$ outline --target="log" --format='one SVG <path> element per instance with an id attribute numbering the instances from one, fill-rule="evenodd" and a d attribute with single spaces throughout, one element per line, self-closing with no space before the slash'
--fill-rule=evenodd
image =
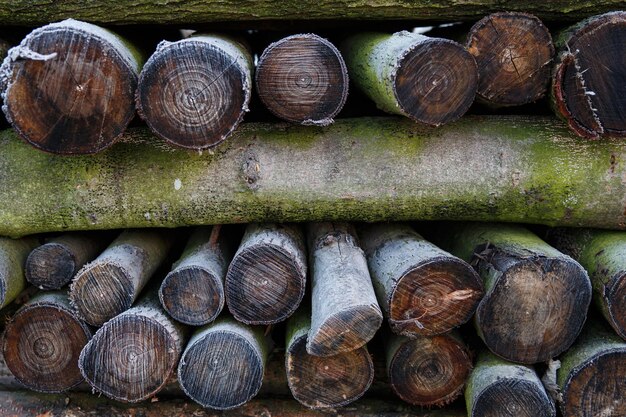
<path id="1" fill-rule="evenodd" d="M 186 330 L 168 316 L 162 309 L 155 291 L 151 291 L 134 306 L 105 323 L 95 334 L 81 352 L 78 364 L 82 375 L 95 391 L 117 401 L 133 403 L 145 400 L 153 396 L 163 388 L 173 373 L 177 365 L 186 340 Z"/>
<path id="2" fill-rule="evenodd" d="M 47 239 L 46 243 L 34 249 L 28 256 L 25 266 L 25 277 L 28 282 L 43 290 L 57 290 L 67 285 L 83 266 L 94 259 L 105 249 L 112 239 L 107 234 L 93 233 L 68 233 Z"/>
<path id="3" fill-rule="evenodd" d="M 437 126 L 457 120 L 466 112 L 474 101 L 478 79 L 477 67 L 474 58 L 459 44 L 450 40 L 438 38 L 431 38 L 418 34 L 405 31 L 390 35 L 382 33 L 364 33 L 350 37 L 343 42 L 340 48 L 344 56 L 352 79 L 357 87 L 375 102 L 380 109 L 390 113 L 403 115 L 428 126 Z"/>
<path id="4" fill-rule="evenodd" d="M 312 306 L 311 327 L 307 340 L 306 349 L 309 354 L 317 356 L 331 356 L 357 349 L 364 345 L 371 339 L 382 324 L 382 314 L 376 298 L 364 253 L 360 247 L 354 226 L 347 223 L 329 223 L 312 223 L 307 225 L 307 232 L 311 278 Z"/>
<path id="5" fill-rule="evenodd" d="M 269 45 L 259 59 L 255 76 L 257 92 L 262 102 L 274 115 L 285 120 L 306 125 L 326 126 L 333 122 L 333 118 L 340 112 L 344 105 L 348 94 L 348 75 L 345 63 L 341 54 L 334 45 L 327 40 L 314 34 L 298 34 L 286 37 Z"/>
<path id="6" fill-rule="evenodd" d="M 577 262 L 550 246 L 534 234 L 521 226 L 498 224 L 460 223 L 449 223 L 442 226 L 437 234 L 440 240 L 434 240 L 455 255 L 473 264 L 483 280 L 485 288 L 485 297 L 481 300 L 475 315 L 475 325 L 479 335 L 492 352 L 509 361 L 530 364 L 546 361 L 555 357 L 569 348 L 582 329 L 591 299 L 591 285 L 586 272 Z"/>
<path id="7" fill-rule="evenodd" d="M 570 256 L 580 263 L 588 272 L 592 285 L 594 302 L 605 318 L 618 335 L 626 340 L 626 237 L 625 233 L 590 229 L 574 229 L 558 228 L 548 231 L 548 242 L 556 248 Z"/>
<path id="8" fill-rule="evenodd" d="M 62 392 L 77 385 L 83 381 L 78 366 L 78 359 L 81 351 L 93 334 L 88 326 L 77 317 L 71 306 L 66 292 L 51 292 L 39 294 L 23 305 L 7 324 L 2 345 L 3 355 L 8 367 L 17 380 L 30 389 L 42 392 Z"/>
<path id="9" fill-rule="evenodd" d="M 471 266 L 464 261 L 444 251 L 426 240 L 407 225 L 396 223 L 379 223 L 362 227 L 359 231 L 378 301 L 394 333 L 410 337 L 415 335 L 430 336 L 444 333 L 466 322 L 472 317 L 483 294 L 483 282 Z"/>
<path id="10" fill-rule="evenodd" d="M 306 285 L 307 261 L 304 237 L 299 225 L 292 224 L 249 224 L 238 250 L 229 266 L 225 284 L 227 305 L 234 318 L 244 323 L 257 325 L 278 323 L 289 317 L 298 307 L 304 296 Z"/>
<path id="11" fill-rule="evenodd" d="M 386 339 L 387 372 L 392 390 L 403 400 L 414 405 L 427 406 L 443 406 L 453 401 L 461 394 L 472 368 L 472 361 L 468 348 L 456 332 L 430 337 L 419 336 L 412 338 L 396 335 L 389 335 Z"/>
<path id="12" fill-rule="evenodd" d="M 0 308 L 3 308 L 13 301 L 26 287 L 26 282 L 24 272 L 24 266 L 28 255 L 37 244 L 37 239 L 30 237 L 14 240 L 7 238 L 0 237 Z"/>
<path id="13" fill-rule="evenodd" d="M 257 394 L 261 386 L 267 359 L 271 350 L 270 340 L 265 336 L 261 327 L 250 327 L 236 321 L 228 316 L 222 316 L 212 323 L 197 330 L 191 338 L 182 356 L 178 369 L 178 380 L 184 392 L 192 399 L 204 407 L 220 410 L 232 409 L 243 405 Z"/>
<path id="14" fill-rule="evenodd" d="M 222 310 L 225 302 L 224 287 L 224 281 L 228 265 L 232 257 L 233 249 L 228 234 L 230 230 L 221 226 L 213 226 L 212 228 L 202 227 L 196 229 L 190 237 L 182 255 L 161 283 L 159 290 L 159 298 L 163 307 L 171 317 L 182 323 L 194 326 L 200 326 L 215 320 Z"/>
<path id="15" fill-rule="evenodd" d="M 180 147 L 199 150 L 213 147 L 225 140 L 234 132 L 248 110 L 252 85 L 252 58 L 246 48 L 237 41 L 217 35 L 194 36 L 175 42 L 161 41 L 156 51 L 147 61 L 140 75 L 137 92 L 137 111 L 154 133 L 169 143 Z"/>
<path id="16" fill-rule="evenodd" d="M 100 151 L 111 145 L 120 137 L 135 114 L 134 97 L 138 76 L 143 60 L 140 54 L 126 41 L 110 31 L 88 23 L 69 19 L 38 28 L 25 37 L 19 45 L 10 50 L 0 69 L 0 87 L 4 101 L 3 110 L 8 120 L 22 138 L 35 147 L 44 151 L 61 154 L 92 154 Z"/>
<path id="17" fill-rule="evenodd" d="M 554 403 L 548 395 L 535 371 L 530 367 L 505 361 L 485 350 L 480 353 L 466 386 L 465 395 L 468 417 L 499 416 L 515 416 L 556 417 L 556 411 Z"/>
<path id="18" fill-rule="evenodd" d="M 538 18 L 528 13 L 500 12 L 488 15 L 476 23 L 469 31 L 465 44 L 468 51 L 475 58 L 478 68 L 478 78 L 477 99 L 490 106 L 497 107 L 522 105 L 536 101 L 546 94 L 551 77 L 552 64 L 555 51 L 550 32 Z"/>
<path id="19" fill-rule="evenodd" d="M 604 323 L 591 321 L 587 326 L 574 346 L 561 357 L 561 366 L 557 373 L 557 383 L 561 390 L 562 397 L 561 410 L 565 417 L 617 416 L 626 415 L 626 403 L 623 399 L 623 393 L 626 388 L 626 343 L 612 332 Z"/>
<path id="20" fill-rule="evenodd" d="M 45 231 L 110 229 L 130 227 L 168 227 L 211 224 L 337 220 L 368 221 L 445 219 L 517 222 L 626 229 L 624 205 L 626 166 L 615 161 L 626 160 L 626 143 L 617 141 L 589 143 L 578 139 L 553 118 L 507 117 L 466 117 L 451 126 L 424 130 L 411 121 L 383 118 L 338 120 L 327 128 L 257 124 L 244 125 L 215 154 L 165 150 L 152 144 L 155 138 L 144 129 L 131 130 L 122 143 L 100 156 L 64 158 L 35 151 L 15 140 L 15 134 L 7 130 L 0 135 L 0 201 L 0 235 L 15 237 Z"/>
<path id="21" fill-rule="evenodd" d="M 93 326 L 100 326 L 108 320 L 129 309 L 156 270 L 164 260 L 172 244 L 172 239 L 161 230 L 127 230 L 121 234 L 110 244 L 108 248 L 93 261 L 87 264 L 77 273 L 70 286 L 70 298 L 73 305 L 82 319 Z"/>
<path id="22" fill-rule="evenodd" d="M 626 104 L 626 98 L 620 89 L 626 72 L 623 65 L 622 46 L 626 41 L 626 12 L 620 11 L 591 17 L 563 31 L 556 39 L 557 54 L 552 87 L 552 102 L 557 114 L 567 122 L 572 131 L 582 137 L 594 139 L 604 136 L 626 136 L 626 115 L 621 110 Z"/>
<path id="23" fill-rule="evenodd" d="M 342 407 L 348 405 L 361 397 L 370 387 L 374 378 L 374 366 L 366 346 L 350 351 L 327 357 L 316 356 L 308 354 L 306 348 L 307 338 L 311 325 L 311 313 L 310 308 L 302 308 L 287 321 L 285 364 L 288 384 L 294 398 L 308 408 L 315 409 Z"/>

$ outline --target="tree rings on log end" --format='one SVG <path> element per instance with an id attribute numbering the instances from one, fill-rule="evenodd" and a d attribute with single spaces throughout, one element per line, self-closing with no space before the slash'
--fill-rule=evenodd
<path id="1" fill-rule="evenodd" d="M 25 276 L 28 282 L 44 290 L 58 289 L 70 282 L 76 272 L 76 261 L 73 253 L 65 246 L 58 243 L 50 242 L 34 249 L 29 255 L 26 261 L 25 270 Z"/>
<path id="2" fill-rule="evenodd" d="M 522 416 L 545 417 L 553 417 L 557 414 L 554 405 L 546 393 L 541 384 L 515 378 L 502 377 L 492 384 L 488 386 L 480 392 L 475 393 L 476 397 L 474 401 L 472 410 L 468 410 L 470 417 L 515 417 Z"/>
<path id="3" fill-rule="evenodd" d="M 303 124 L 328 125 L 344 106 L 348 92 L 348 74 L 343 58 L 335 46 L 327 40 L 313 34 L 299 34 L 287 37 L 268 46 L 260 57 L 256 74 L 257 91 L 264 104 L 274 115 L 285 120 Z"/>
<path id="4" fill-rule="evenodd" d="M 609 322 L 612 327 L 621 338 L 626 339 L 626 273 L 616 274 L 605 288 L 603 296 L 606 300 L 608 313 L 610 318 Z"/>

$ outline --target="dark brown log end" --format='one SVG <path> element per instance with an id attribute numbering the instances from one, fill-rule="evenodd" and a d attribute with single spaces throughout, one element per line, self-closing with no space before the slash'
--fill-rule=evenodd
<path id="1" fill-rule="evenodd" d="M 3 348 L 3 353 L 7 365 L 15 377 L 19 381 L 30 389 L 42 392 L 60 392 L 68 389 L 83 381 L 78 365 L 78 359 L 81 351 L 91 336 L 90 330 L 74 316 L 73 312 L 54 304 L 48 303 L 41 303 L 23 307 L 7 325 Z"/>
<path id="2" fill-rule="evenodd" d="M 325 39 L 313 34 L 300 34 L 290 36 L 270 45 L 263 53 L 259 60 L 256 75 L 257 91 L 265 106 L 274 114 L 282 119 L 297 123 L 326 125 L 330 123 L 344 106 L 348 92 L 348 75 L 345 63 L 340 53 L 334 45 Z"/>
<path id="3" fill-rule="evenodd" d="M 242 405 L 255 396 L 261 387 L 264 371 L 264 362 L 258 350 L 244 337 L 234 332 L 228 331 L 216 331 L 207 334 L 187 348 L 181 359 L 178 371 L 178 378 L 182 388 L 188 396 L 204 407 L 223 410 L 235 408 Z"/>
<path id="4" fill-rule="evenodd" d="M 125 314 L 112 320 L 99 330 L 81 352 L 79 364 L 83 376 L 95 390 L 115 400 L 127 402 L 139 402 L 152 396 L 164 386 L 175 369 L 179 356 L 179 347 L 169 331 L 156 320 L 140 315 Z"/>
<path id="5" fill-rule="evenodd" d="M 488 15 L 473 26 L 468 35 L 466 47 L 476 60 L 479 78 L 477 96 L 488 104 L 498 106 L 513 106 L 534 102 L 545 95 L 550 80 L 554 50 L 551 36 L 548 30 L 539 19 L 532 15 L 524 13 L 502 12 Z"/>
<path id="6" fill-rule="evenodd" d="M 25 268 L 25 276 L 27 281 L 41 289 L 46 290 L 59 289 L 69 283 L 77 271 L 76 261 L 72 252 L 67 249 L 64 245 L 57 243 L 51 242 L 35 248 L 29 255 L 26 261 Z"/>
<path id="7" fill-rule="evenodd" d="M 363 347 L 355 350 L 328 357 L 321 357 L 308 354 L 306 350 L 306 335 L 296 340 L 290 347 L 286 355 L 286 364 L 288 384 L 295 399 L 307 407 L 314 409 L 344 406 L 358 399 L 365 393 L 372 383 L 374 375 L 374 368 L 372 360 L 366 348 Z"/>
<path id="8" fill-rule="evenodd" d="M 434 259 L 408 271 L 400 279 L 391 296 L 389 311 L 389 323 L 392 329 L 396 333 L 409 336 L 415 334 L 429 336 L 444 333 L 466 322 L 474 313 L 479 302 L 483 295 L 483 286 L 480 277 L 467 263 L 451 257 Z"/>
<path id="9" fill-rule="evenodd" d="M 555 411 L 554 405 L 546 395 L 541 386 L 528 381 L 511 378 L 500 378 L 498 382 L 489 386 L 480 393 L 476 394 L 473 410 L 468 410 L 470 417 L 518 417 L 522 416 L 545 417 L 555 417 Z"/>
<path id="10" fill-rule="evenodd" d="M 124 131 L 135 114 L 134 95 L 137 83 L 137 72 L 120 53 L 116 47 L 106 39 L 90 31 L 88 25 L 81 29 L 75 25 L 67 25 L 63 22 L 34 30 L 18 48 L 25 54 L 29 50 L 48 58 L 24 58 L 4 63 L 10 67 L 2 69 L 10 72 L 4 101 L 7 118 L 20 135 L 33 146 L 48 152 L 62 154 L 89 154 L 98 152 L 111 145 Z"/>
<path id="11" fill-rule="evenodd" d="M 398 396 L 405 401 L 415 405 L 428 406 L 433 405 L 442 406 L 451 402 L 461 394 L 466 381 L 472 368 L 472 361 L 466 347 L 456 338 L 444 335 L 431 338 L 421 337 L 414 339 L 408 339 L 402 344 L 389 361 L 388 371 L 391 387 Z"/>
<path id="12" fill-rule="evenodd" d="M 626 274 L 618 274 L 610 281 L 608 286 L 604 290 L 604 296 L 606 300 L 609 315 L 611 319 L 610 324 L 619 336 L 626 340 Z"/>
<path id="13" fill-rule="evenodd" d="M 230 264 L 226 278 L 226 297 L 229 310 L 237 320 L 249 324 L 270 324 L 282 321 L 289 317 L 298 307 L 304 295 L 306 280 L 305 272 L 298 265 L 292 254 L 277 245 L 263 244 L 249 247 L 236 255 Z"/>
<path id="14" fill-rule="evenodd" d="M 137 93 L 137 108 L 139 113 L 154 133 L 170 143 L 180 147 L 192 149 L 203 149 L 215 146 L 223 141 L 232 134 L 242 120 L 247 108 L 250 95 L 250 88 L 247 71 L 232 53 L 214 44 L 191 38 L 160 47 L 145 64 L 140 75 Z"/>
<path id="15" fill-rule="evenodd" d="M 460 44 L 446 39 L 432 38 L 418 43 L 400 61 L 397 70 L 394 84 L 395 96 L 403 112 L 418 122 L 433 126 L 437 126 L 457 120 L 466 112 L 474 101 L 478 82 L 477 66 L 475 60 Z"/>
<path id="16" fill-rule="evenodd" d="M 194 326 L 198 326 L 211 322 L 219 315 L 224 305 L 224 289 L 221 279 L 210 273 L 207 269 L 197 266 L 190 266 L 174 270 L 169 273 L 163 281 L 159 290 L 159 297 L 164 308 L 176 321 Z"/>

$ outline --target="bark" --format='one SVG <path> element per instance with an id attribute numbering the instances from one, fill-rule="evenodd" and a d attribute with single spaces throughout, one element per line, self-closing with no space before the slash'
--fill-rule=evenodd
<path id="1" fill-rule="evenodd" d="M 69 19 L 36 29 L 24 38 L 20 44 L 10 50 L 0 69 L 0 87 L 4 101 L 3 110 L 8 120 L 22 138 L 35 147 L 48 152 L 63 154 L 90 154 L 98 152 L 111 145 L 120 137 L 135 114 L 134 97 L 139 71 L 143 61 L 139 53 L 123 39 L 109 31 L 88 23 Z"/>
<path id="2" fill-rule="evenodd" d="M 465 391 L 465 397 L 468 415 L 470 417 L 492 417 L 515 416 L 556 417 L 556 410 L 553 402 L 546 392 L 539 377 L 531 367 L 508 362 L 497 357 L 485 350 L 480 354 L 468 381 Z"/>
<path id="3" fill-rule="evenodd" d="M 403 115 L 425 125 L 437 126 L 457 120 L 466 112 L 474 101 L 478 79 L 477 67 L 474 58 L 459 44 L 450 40 L 430 37 L 404 31 L 390 35 L 382 33 L 364 33 L 347 38 L 341 46 L 352 80 L 359 89 L 374 101 L 380 109 L 390 113 Z"/>
<path id="4" fill-rule="evenodd" d="M 176 42 L 161 41 L 156 51 L 145 64 L 140 76 L 137 91 L 137 111 L 155 134 L 175 146 L 192 149 L 205 149 L 215 146 L 231 136 L 247 112 L 251 94 L 253 65 L 251 56 L 244 46 L 229 38 L 212 35 L 193 36 Z"/>
<path id="5" fill-rule="evenodd" d="M 545 95 L 550 79 L 555 50 L 550 33 L 541 21 L 534 16 L 526 13 L 500 12 L 486 16 L 474 25 L 467 36 L 465 45 L 469 53 L 475 57 L 478 68 L 478 78 L 477 99 L 493 107 L 522 105 L 536 101 Z"/>
<path id="6" fill-rule="evenodd" d="M 229 310 L 236 319 L 247 324 L 269 324 L 281 322 L 290 316 L 298 307 L 304 296 L 306 286 L 307 260 L 303 233 L 298 224 L 249 224 L 238 250 L 229 266 L 226 278 L 226 299 Z"/>
<path id="7" fill-rule="evenodd" d="M 309 354 L 317 356 L 331 356 L 356 349 L 366 344 L 375 334 L 382 324 L 382 313 L 378 305 L 364 254 L 359 245 L 354 227 L 347 223 L 313 223 L 308 225 L 307 232 L 311 278 L 312 307 L 311 326 L 307 341 L 306 349 Z"/>
<path id="8" fill-rule="evenodd" d="M 626 114 L 620 110 L 626 106 L 626 98 L 621 89 L 625 72 L 621 49 L 626 40 L 626 12 L 620 11 L 591 17 L 561 32 L 556 38 L 557 53 L 552 88 L 552 102 L 557 114 L 563 118 L 574 132 L 580 136 L 592 139 L 596 139 L 603 136 L 626 136 Z"/>
<path id="9" fill-rule="evenodd" d="M 626 143 L 617 141 L 587 143 L 578 139 L 552 118 L 466 116 L 456 123 L 436 130 L 419 128 L 414 122 L 388 118 L 339 120 L 327 128 L 257 124 L 241 126 L 233 139 L 223 143 L 215 154 L 168 150 L 154 145 L 154 137 L 144 129 L 131 130 L 122 143 L 100 156 L 64 158 L 41 153 L 15 140 L 15 134 L 8 130 L 0 134 L 0 201 L 0 235 L 18 236 L 46 231 L 151 227 L 237 223 L 336 220 L 369 221 L 435 219 L 502 221 L 626 229 L 626 165 L 617 162 L 626 159 Z"/>
<path id="10" fill-rule="evenodd" d="M 466 322 L 470 319 L 483 295 L 483 285 L 481 279 L 471 266 L 464 261 L 444 251 L 426 240 L 407 225 L 380 223 L 361 227 L 360 237 L 367 259 L 378 301 L 394 333 L 410 337 L 415 335 L 430 336 L 444 333 Z"/>
<path id="11" fill-rule="evenodd" d="M 265 106 L 277 117 L 296 123 L 325 126 L 333 122 L 333 118 L 339 113 L 346 101 L 348 92 L 348 75 L 345 63 L 340 53 L 334 45 L 325 39 L 313 34 L 300 34 L 289 36 L 269 45 L 259 59 L 255 76 L 258 95 Z"/>
<path id="12" fill-rule="evenodd" d="M 50 292 L 37 295 L 20 308 L 7 324 L 2 344 L 4 358 L 8 367 L 17 380 L 30 389 L 43 392 L 62 392 L 84 381 L 78 367 L 78 358 L 81 351 L 92 335 L 91 331 L 85 323 L 80 320 L 70 306 L 69 299 L 66 292 Z"/>
<path id="13" fill-rule="evenodd" d="M 183 391 L 192 399 L 204 407 L 221 410 L 233 409 L 246 403 L 257 394 L 261 386 L 268 356 L 271 350 L 270 341 L 263 333 L 263 329 L 259 327 L 250 327 L 227 316 L 197 330 L 186 347 L 178 367 L 178 378 Z"/>
<path id="14" fill-rule="evenodd" d="M 483 280 L 486 294 L 479 304 L 475 316 L 475 324 L 480 336 L 491 351 L 502 358 L 515 362 L 530 364 L 549 360 L 568 349 L 581 331 L 591 299 L 591 285 L 586 272 L 577 262 L 552 247 L 523 227 L 510 225 L 469 223 L 450 223 L 443 226 L 438 233 L 443 248 L 473 264 Z"/>
<path id="15" fill-rule="evenodd" d="M 80 317 L 93 326 L 100 326 L 110 319 L 130 308 L 154 273 L 164 260 L 172 244 L 172 239 L 166 235 L 163 230 L 130 230 L 122 233 L 110 244 L 108 248 L 93 261 L 84 266 L 77 274 L 72 282 L 70 289 L 70 298 Z"/>
<path id="16" fill-rule="evenodd" d="M 26 287 L 26 282 L 24 272 L 24 266 L 28 255 L 37 244 L 37 240 L 31 237 L 14 240 L 0 237 L 0 308 L 3 308 L 13 301 Z"/>

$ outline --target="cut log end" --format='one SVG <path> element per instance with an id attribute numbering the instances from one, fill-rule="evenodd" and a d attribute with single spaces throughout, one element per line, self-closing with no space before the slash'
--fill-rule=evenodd
<path id="1" fill-rule="evenodd" d="M 603 295 L 604 295 L 608 309 L 611 325 L 618 335 L 624 339 L 626 339 L 626 273 L 620 274 L 613 278 L 609 285 L 605 290 Z"/>
<path id="2" fill-rule="evenodd" d="M 286 355 L 286 363 L 288 383 L 294 398 L 307 407 L 314 409 L 340 407 L 350 403 L 361 397 L 367 390 L 373 381 L 374 373 L 373 363 L 367 349 L 363 347 L 355 350 L 328 357 L 319 357 L 308 354 L 306 350 L 306 334 L 292 343 Z"/>
<path id="3" fill-rule="evenodd" d="M 176 321 L 194 326 L 199 326 L 213 321 L 223 309 L 224 303 L 224 289 L 221 279 L 204 268 L 197 266 L 191 266 L 174 270 L 168 274 L 161 284 L 159 291 L 159 297 L 164 308 Z"/>
<path id="4" fill-rule="evenodd" d="M 256 75 L 257 90 L 260 98 L 268 109 L 278 117 L 293 122 L 307 124 L 329 124 L 345 104 L 348 92 L 348 76 L 346 66 L 340 53 L 330 42 L 316 35 L 308 34 L 300 34 L 287 37 L 269 46 L 260 57 Z"/>
<path id="5" fill-rule="evenodd" d="M 394 333 L 410 336 L 416 334 L 428 336 L 444 333 L 466 322 L 473 315 L 476 308 L 483 295 L 482 282 L 474 270 L 466 263 L 451 257 L 446 257 L 432 260 L 409 271 L 401 277 L 391 296 L 389 316 L 389 322 Z"/>
<path id="6" fill-rule="evenodd" d="M 524 13 L 501 12 L 492 14 L 482 19 L 473 26 L 467 38 L 466 47 L 476 60 L 478 67 L 479 80 L 477 93 L 478 97 L 488 104 L 499 106 L 507 106 L 520 105 L 536 101 L 545 95 L 551 75 L 552 61 L 554 54 L 554 48 L 549 31 L 537 17 Z"/>
<path id="7" fill-rule="evenodd" d="M 25 271 L 25 276 L 27 281 L 41 289 L 46 290 L 59 289 L 71 281 L 76 272 L 76 261 L 72 252 L 67 249 L 64 245 L 51 242 L 38 247 L 31 252 L 26 260 Z"/>
<path id="8" fill-rule="evenodd" d="M 460 44 L 445 39 L 431 38 L 416 44 L 399 62 L 395 78 L 394 87 L 395 96 L 402 111 L 408 116 L 418 122 L 433 126 L 437 126 L 457 120 L 468 110 L 474 100 L 477 88 L 478 79 L 476 61 Z"/>
<path id="9" fill-rule="evenodd" d="M 487 387 L 481 393 L 477 393 L 472 410 L 470 410 L 472 417 L 511 417 L 522 416 L 545 417 L 554 417 L 556 413 L 553 403 L 549 399 L 540 385 L 527 381 L 517 379 L 501 378 L 498 382 Z"/>

